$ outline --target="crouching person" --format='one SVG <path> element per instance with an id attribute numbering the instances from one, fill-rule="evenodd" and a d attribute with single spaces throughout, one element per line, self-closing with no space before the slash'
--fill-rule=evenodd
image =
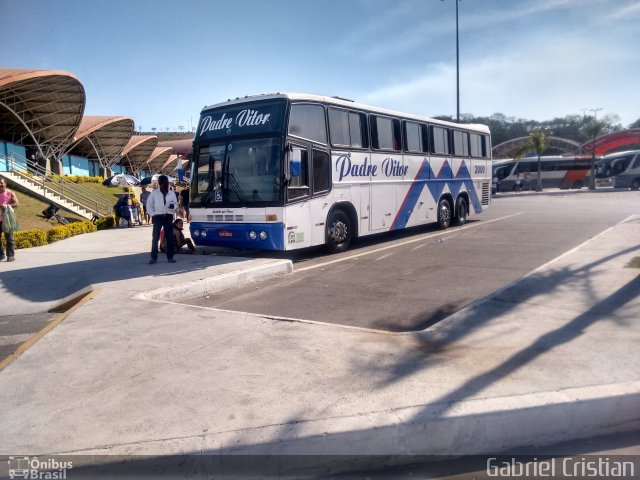
<path id="1" fill-rule="evenodd" d="M 177 218 L 173 223 L 173 234 L 175 245 L 175 253 L 187 253 L 187 250 L 182 250 L 182 247 L 186 246 L 189 253 L 194 254 L 195 252 L 195 247 L 191 238 L 186 238 L 183 232 L 183 219 Z M 160 245 L 161 251 L 165 251 L 166 247 L 166 235 L 163 235 L 161 241 Z"/>

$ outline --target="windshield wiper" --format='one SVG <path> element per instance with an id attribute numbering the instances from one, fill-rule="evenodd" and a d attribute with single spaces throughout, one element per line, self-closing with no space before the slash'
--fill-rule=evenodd
<path id="1" fill-rule="evenodd" d="M 228 172 L 224 174 L 227 179 L 227 182 L 231 189 L 236 195 L 241 202 L 247 203 L 247 199 L 242 189 L 236 180 L 232 173 Z"/>

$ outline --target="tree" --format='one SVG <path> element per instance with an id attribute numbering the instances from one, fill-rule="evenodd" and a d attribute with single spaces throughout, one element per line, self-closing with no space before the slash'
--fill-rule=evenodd
<path id="1" fill-rule="evenodd" d="M 640 128 L 640 118 L 628 126 L 629 129 L 635 129 Z"/>
<path id="2" fill-rule="evenodd" d="M 525 153 L 529 151 L 534 151 L 537 156 L 537 182 L 536 191 L 540 192 L 544 189 L 542 188 L 541 169 L 541 157 L 547 148 L 549 135 L 548 133 L 541 129 L 535 129 L 529 133 L 529 139 L 527 143 L 518 150 L 515 156 L 516 161 L 524 156 Z"/>

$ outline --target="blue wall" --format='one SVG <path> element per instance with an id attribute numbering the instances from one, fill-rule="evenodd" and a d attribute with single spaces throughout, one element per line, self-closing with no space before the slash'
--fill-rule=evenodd
<path id="1" fill-rule="evenodd" d="M 63 175 L 90 176 L 90 161 L 85 158 L 72 155 L 66 155 L 62 158 L 63 170 Z"/>
<path id="2" fill-rule="evenodd" d="M 24 147 L 7 142 L 0 141 L 0 154 L 7 157 L 13 153 L 13 154 L 17 161 L 23 161 L 26 155 L 26 151 Z M 0 171 L 8 171 L 9 169 L 8 161 L 0 158 Z"/>
<path id="3" fill-rule="evenodd" d="M 88 176 L 100 176 L 100 164 L 96 161 L 90 160 L 86 158 L 73 155 L 64 155 L 61 160 L 63 169 L 63 175 Z M 13 153 L 17 161 L 24 162 L 26 155 L 26 151 L 25 147 L 13 144 L 8 142 L 0 141 L 0 167 L 0 171 L 9 171 L 9 162 L 3 159 Z M 112 168 L 114 173 L 125 173 L 125 166 L 117 165 Z"/>

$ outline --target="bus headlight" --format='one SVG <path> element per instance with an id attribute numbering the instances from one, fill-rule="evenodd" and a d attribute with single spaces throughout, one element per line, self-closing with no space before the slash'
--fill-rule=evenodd
<path id="1" fill-rule="evenodd" d="M 257 236 L 255 231 L 250 231 L 249 234 L 249 238 L 252 240 L 256 240 Z"/>
<path id="2" fill-rule="evenodd" d="M 266 232 L 264 231 L 260 231 L 259 236 L 262 241 L 266 240 L 268 236 Z"/>
<path id="3" fill-rule="evenodd" d="M 198 229 L 194 229 L 193 232 L 193 236 L 195 237 L 199 237 L 200 235 L 200 231 Z"/>
<path id="4" fill-rule="evenodd" d="M 204 238 L 207 236 L 206 230 L 202 230 L 200 233 L 200 235 L 203 239 Z"/>

